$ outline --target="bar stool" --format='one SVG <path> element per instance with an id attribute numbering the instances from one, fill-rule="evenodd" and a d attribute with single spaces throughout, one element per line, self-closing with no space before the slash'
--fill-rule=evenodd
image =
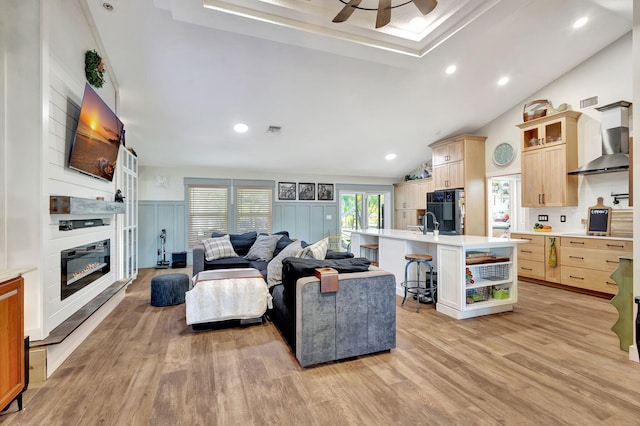
<path id="1" fill-rule="evenodd" d="M 417 303 L 416 312 L 419 312 L 420 302 L 421 296 L 430 297 L 435 307 L 436 289 L 433 280 L 434 272 L 431 264 L 432 256 L 425 254 L 406 254 L 405 257 L 406 262 L 405 269 L 405 279 L 402 285 L 404 288 L 404 297 L 402 303 L 403 306 L 409 293 L 415 295 Z M 425 287 L 421 286 L 420 275 L 420 265 L 424 265 L 429 269 L 428 277 L 425 277 L 424 283 Z M 410 265 L 416 264 L 416 276 L 415 280 L 409 280 L 408 274 Z"/>
<path id="2" fill-rule="evenodd" d="M 371 265 L 377 266 L 379 265 L 378 258 L 378 252 L 379 246 L 376 244 L 360 244 L 360 255 L 367 258 L 367 259 L 371 260 Z M 364 248 L 364 256 L 362 253 Z"/>

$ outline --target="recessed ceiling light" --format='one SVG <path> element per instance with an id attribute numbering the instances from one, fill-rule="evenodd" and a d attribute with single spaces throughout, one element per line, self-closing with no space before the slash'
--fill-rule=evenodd
<path id="1" fill-rule="evenodd" d="M 243 123 L 236 123 L 233 128 L 238 133 L 245 133 L 247 132 L 249 128 L 247 124 Z"/>
<path id="2" fill-rule="evenodd" d="M 449 75 L 454 73 L 457 69 L 456 65 L 451 65 L 447 67 L 445 72 Z"/>
<path id="3" fill-rule="evenodd" d="M 392 154 L 387 154 L 385 157 L 386 160 L 392 160 L 396 158 L 396 154 L 390 153 Z"/>
<path id="4" fill-rule="evenodd" d="M 500 86 L 506 85 L 509 81 L 509 78 L 505 76 L 503 76 L 498 80 L 497 84 Z"/>
<path id="5" fill-rule="evenodd" d="M 582 17 L 580 18 L 574 22 L 573 27 L 577 29 L 583 26 L 588 22 L 588 18 L 586 17 Z"/>

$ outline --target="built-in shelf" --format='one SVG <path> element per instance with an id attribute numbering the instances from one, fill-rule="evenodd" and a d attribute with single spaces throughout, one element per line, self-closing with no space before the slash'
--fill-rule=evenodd
<path id="1" fill-rule="evenodd" d="M 125 204 L 121 202 L 115 202 L 102 200 L 65 196 L 50 196 L 50 214 L 121 214 L 125 213 Z"/>

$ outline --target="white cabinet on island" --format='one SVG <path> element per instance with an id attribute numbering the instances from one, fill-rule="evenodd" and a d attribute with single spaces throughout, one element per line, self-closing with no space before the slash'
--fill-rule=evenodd
<path id="1" fill-rule="evenodd" d="M 385 229 L 368 231 L 352 231 L 351 240 L 351 250 L 356 256 L 360 256 L 360 245 L 365 244 L 377 244 L 379 267 L 395 275 L 398 287 L 398 294 L 403 295 L 405 290 L 400 286 L 404 280 L 405 254 L 430 254 L 433 258 L 432 265 L 437 274 L 437 297 L 436 310 L 454 318 L 461 319 L 502 312 L 511 311 L 517 300 L 517 255 L 516 244 L 528 242 L 524 240 L 465 235 L 454 236 L 444 235 L 435 236 L 409 231 Z M 415 274 L 412 267 L 410 273 Z M 408 278 L 415 279 L 415 275 Z"/>

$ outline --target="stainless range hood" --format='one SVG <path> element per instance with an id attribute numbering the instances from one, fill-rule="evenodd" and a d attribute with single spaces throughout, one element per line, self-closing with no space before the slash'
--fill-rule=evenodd
<path id="1" fill-rule="evenodd" d="M 570 175 L 583 174 L 595 174 L 617 172 L 628 170 L 629 166 L 629 113 L 628 109 L 631 103 L 624 101 L 619 101 L 596 109 L 602 113 L 602 155 L 577 169 L 569 172 Z"/>

